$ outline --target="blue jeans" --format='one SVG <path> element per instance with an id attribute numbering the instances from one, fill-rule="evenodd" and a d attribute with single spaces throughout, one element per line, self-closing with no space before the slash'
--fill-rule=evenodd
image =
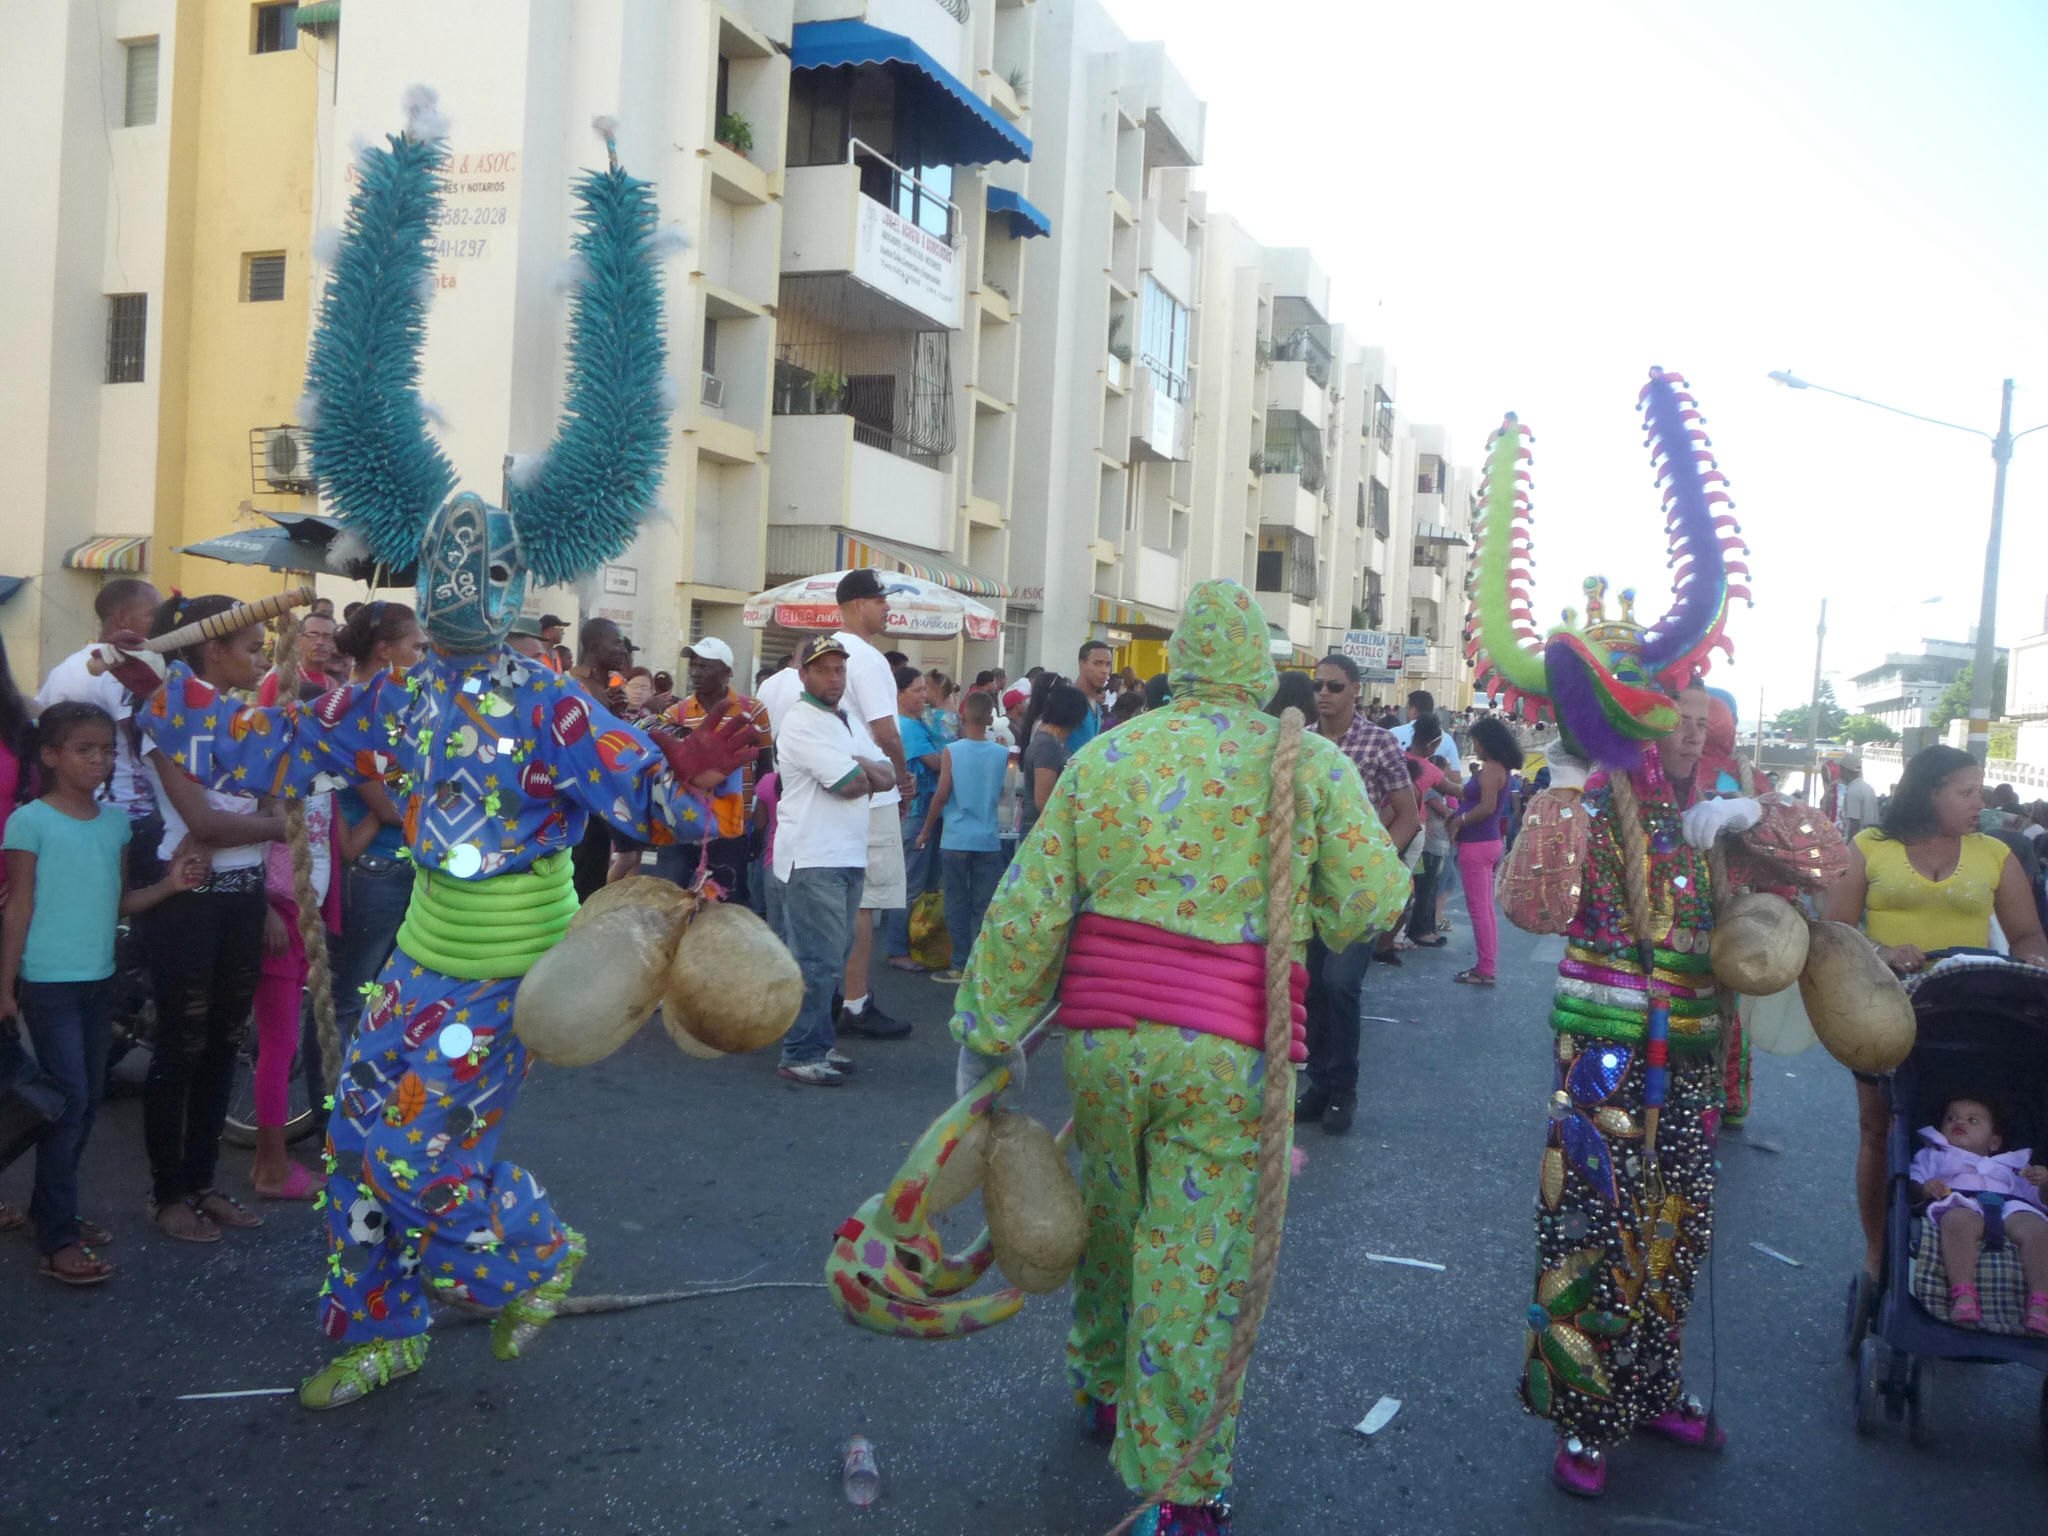
<path id="1" fill-rule="evenodd" d="M 65 1101 L 62 1117 L 44 1130 L 38 1143 L 31 1208 L 41 1252 L 49 1255 L 78 1242 L 78 1168 L 103 1090 L 110 1040 L 113 987 L 111 978 L 92 982 L 20 983 L 20 1007 L 40 1067 L 64 1089 Z"/>
<path id="2" fill-rule="evenodd" d="M 782 1042 L 782 1063 L 792 1065 L 822 1060 L 837 1041 L 831 1009 L 853 943 L 853 929 L 865 880 L 865 868 L 851 867 L 796 868 L 782 888 L 783 938 L 802 974 L 805 994 L 795 1023 Z"/>
<path id="3" fill-rule="evenodd" d="M 1340 951 L 1331 951 L 1318 936 L 1311 938 L 1305 960 L 1309 981 L 1305 1002 L 1307 1047 L 1306 1071 L 1315 1086 L 1332 1093 L 1354 1094 L 1358 1078 L 1361 1029 L 1362 987 L 1373 956 L 1376 940 L 1370 936 Z"/>
<path id="4" fill-rule="evenodd" d="M 366 1007 L 362 988 L 377 977 L 392 950 L 415 884 L 412 862 L 366 853 L 346 868 L 342 893 L 342 932 L 330 940 L 333 1011 L 344 1054 Z M 328 1090 L 321 1076 L 319 1051 L 310 1009 L 306 1013 L 301 1044 L 301 1059 L 310 1104 L 319 1112 Z"/>
<path id="5" fill-rule="evenodd" d="M 965 851 L 941 850 L 941 870 L 946 922 L 951 942 L 951 965 L 955 970 L 964 968 L 1006 862 L 1002 851 Z"/>
<path id="6" fill-rule="evenodd" d="M 922 813 L 903 819 L 902 826 L 906 881 L 904 906 L 885 911 L 883 928 L 886 953 L 889 957 L 908 957 L 910 953 L 909 919 L 911 910 L 920 896 L 936 888 L 937 850 L 935 846 L 915 847 L 916 840 L 921 833 L 926 819 Z"/>

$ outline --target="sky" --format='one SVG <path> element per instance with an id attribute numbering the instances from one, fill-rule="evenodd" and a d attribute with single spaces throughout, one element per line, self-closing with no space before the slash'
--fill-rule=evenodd
<path id="1" fill-rule="evenodd" d="M 1449 425 L 1468 463 L 1509 408 L 1534 431 L 1536 611 L 1547 626 L 1594 572 L 1642 592 L 1638 616 L 1654 619 L 1669 601 L 1661 519 L 1633 403 L 1651 364 L 1690 378 L 1751 546 L 1755 605 L 1730 620 L 1737 656 L 1709 679 L 1736 692 L 1745 722 L 1807 700 L 1821 599 L 1829 601 L 1825 669 L 1847 702 L 1846 677 L 1925 637 L 1968 639 L 1976 626 L 1993 479 L 1988 441 L 1767 380 L 1771 369 L 1988 432 L 1996 427 L 2001 379 L 2016 378 L 2015 431 L 2048 422 L 2048 99 L 2048 5 L 1740 0 L 1689 8 L 1583 0 L 1557 5 L 1345 0 L 1104 0 L 1131 38 L 1159 39 L 1208 108 L 1203 185 L 1265 245 L 1310 245 L 1333 280 L 1333 317 L 1361 341 L 1388 345 L 1398 368 L 1398 404 L 1411 420 Z M 2009 476 L 1996 634 L 2001 645 L 2048 628 L 2048 431 L 2019 443 Z"/>

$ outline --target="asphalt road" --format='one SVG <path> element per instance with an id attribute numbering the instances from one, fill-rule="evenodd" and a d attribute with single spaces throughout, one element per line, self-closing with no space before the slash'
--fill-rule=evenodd
<path id="1" fill-rule="evenodd" d="M 1040 1298 L 1002 1329 L 956 1345 L 877 1339 L 841 1324 L 822 1291 L 767 1291 L 563 1323 L 523 1362 L 494 1362 L 483 1328 L 445 1325 L 422 1375 L 333 1415 L 308 1415 L 286 1397 L 181 1403 L 180 1393 L 294 1385 L 328 1350 L 312 1323 L 322 1252 L 311 1210 L 268 1206 L 269 1226 L 204 1250 L 154 1238 L 144 1223 L 139 1117 L 133 1101 L 110 1104 L 86 1158 L 87 1212 L 116 1229 L 117 1280 L 99 1291 L 68 1292 L 36 1276 L 31 1243 L 0 1238 L 0 1530 L 283 1533 L 311 1529 L 649 1533 L 830 1532 L 1085 1536 L 1107 1530 L 1129 1505 L 1100 1451 L 1080 1437 L 1061 1372 L 1064 1297 Z M 1854 1120 L 1848 1076 L 1821 1055 L 1760 1059 L 1751 1126 L 1726 1138 L 1712 1308 L 1697 1310 L 1688 1343 L 1694 1390 L 1715 1386 L 1732 1443 L 1718 1458 L 1645 1443 L 1615 1454 L 1606 1501 L 1584 1507 L 1548 1487 L 1549 1434 L 1514 1402 L 1532 1264 L 1530 1214 L 1548 1081 L 1544 1015 L 1555 945 L 1506 930 L 1502 986 L 1483 993 L 1449 983 L 1471 956 L 1461 912 L 1452 946 L 1369 978 L 1361 1114 L 1348 1139 L 1305 1133 L 1280 1279 L 1242 1413 L 1237 1494 L 1243 1536 L 1347 1532 L 1867 1532 L 1936 1529 L 1965 1508 L 1973 1529 L 2041 1530 L 2047 1490 L 2036 1424 L 2037 1377 L 2021 1368 L 1939 1368 L 1936 1446 L 1915 1451 L 1900 1428 L 1857 1439 L 1837 1340 L 1841 1289 L 1859 1248 L 1848 1191 Z M 708 1064 L 682 1059 L 655 1027 L 596 1068 L 535 1072 L 503 1149 L 536 1171 L 593 1245 L 580 1290 L 634 1293 L 735 1278 L 818 1281 L 832 1228 L 879 1187 L 952 1090 L 939 986 L 890 974 L 881 995 L 919 1025 L 907 1043 L 855 1045 L 862 1075 L 841 1091 L 801 1090 L 774 1078 L 772 1056 Z M 856 1430 L 877 1444 L 885 1496 L 863 1513 L 838 1491 L 838 1445 Z M 1066 1113 L 1057 1071 L 1039 1071 L 1023 1100 L 1051 1125 Z M 1384 1394 L 1404 1406 L 1370 1442 L 1346 1432 Z M 0 1173 L 0 1198 L 26 1199 L 27 1164 Z M 1368 1252 L 1434 1260 L 1443 1273 L 1371 1263 Z M 224 1177 L 245 1179 L 247 1153 L 229 1152 Z M 1753 1240 L 1802 1261 L 1793 1269 L 1753 1250 Z"/>

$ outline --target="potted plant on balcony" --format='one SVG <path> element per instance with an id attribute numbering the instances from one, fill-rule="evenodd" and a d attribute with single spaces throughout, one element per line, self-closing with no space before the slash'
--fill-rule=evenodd
<path id="1" fill-rule="evenodd" d="M 821 370 L 812 377 L 812 401 L 814 414 L 836 414 L 841 410 L 848 382 L 844 374 L 831 370 Z"/>
<path id="2" fill-rule="evenodd" d="M 717 142 L 745 158 L 753 147 L 751 124 L 745 116 L 736 112 L 728 112 L 717 120 L 714 136 Z"/>

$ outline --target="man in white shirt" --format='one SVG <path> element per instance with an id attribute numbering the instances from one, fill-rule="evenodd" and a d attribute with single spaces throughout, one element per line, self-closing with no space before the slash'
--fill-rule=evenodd
<path id="1" fill-rule="evenodd" d="M 891 786 L 870 799 L 866 877 L 852 947 L 843 978 L 844 1002 L 838 1026 L 845 1033 L 879 1039 L 901 1038 L 910 1032 L 911 1023 L 886 1015 L 869 995 L 869 969 L 877 917 L 870 915 L 906 906 L 906 884 L 901 828 L 905 808 L 895 785 L 907 782 L 908 774 L 896 719 L 898 699 L 894 670 L 873 641 L 884 635 L 888 610 L 884 586 L 873 568 L 848 571 L 835 589 L 844 627 L 837 637 L 846 652 L 845 710 L 864 756 L 886 758 L 894 773 Z"/>
<path id="2" fill-rule="evenodd" d="M 139 889 L 157 880 L 157 850 L 163 835 L 163 823 L 147 774 L 143 771 L 137 749 L 130 694 L 110 673 L 92 674 L 87 665 L 91 645 L 65 658 L 51 670 L 35 700 L 39 708 L 66 701 L 95 704 L 116 721 L 115 756 L 108 796 L 129 818 L 131 833 L 128 850 L 130 884 Z M 161 601 L 158 592 L 147 580 L 123 577 L 108 582 L 99 589 L 94 602 L 101 642 L 118 633 L 147 635 Z"/>
<path id="3" fill-rule="evenodd" d="M 869 797 L 896 785 L 893 769 L 872 757 L 841 704 L 846 688 L 848 650 L 838 635 L 818 635 L 806 641 L 797 654 L 802 690 L 781 721 L 773 724 L 780 788 L 772 875 L 782 886 L 782 935 L 804 978 L 804 997 L 795 1023 L 783 1040 L 779 1076 L 811 1086 L 838 1086 L 852 1070 L 853 1061 L 837 1052 L 832 996 L 845 968 L 861 911 L 869 841 Z"/>
<path id="4" fill-rule="evenodd" d="M 771 734 L 780 729 L 781 722 L 804 690 L 799 671 L 792 656 L 789 662 L 762 679 L 756 686 L 755 697 L 768 712 Z"/>
<path id="5" fill-rule="evenodd" d="M 1841 763 L 1842 786 L 1838 804 L 1842 836 L 1852 840 L 1860 831 L 1878 824 L 1880 819 L 1877 793 L 1863 776 L 1859 759 L 1851 758 Z"/>

